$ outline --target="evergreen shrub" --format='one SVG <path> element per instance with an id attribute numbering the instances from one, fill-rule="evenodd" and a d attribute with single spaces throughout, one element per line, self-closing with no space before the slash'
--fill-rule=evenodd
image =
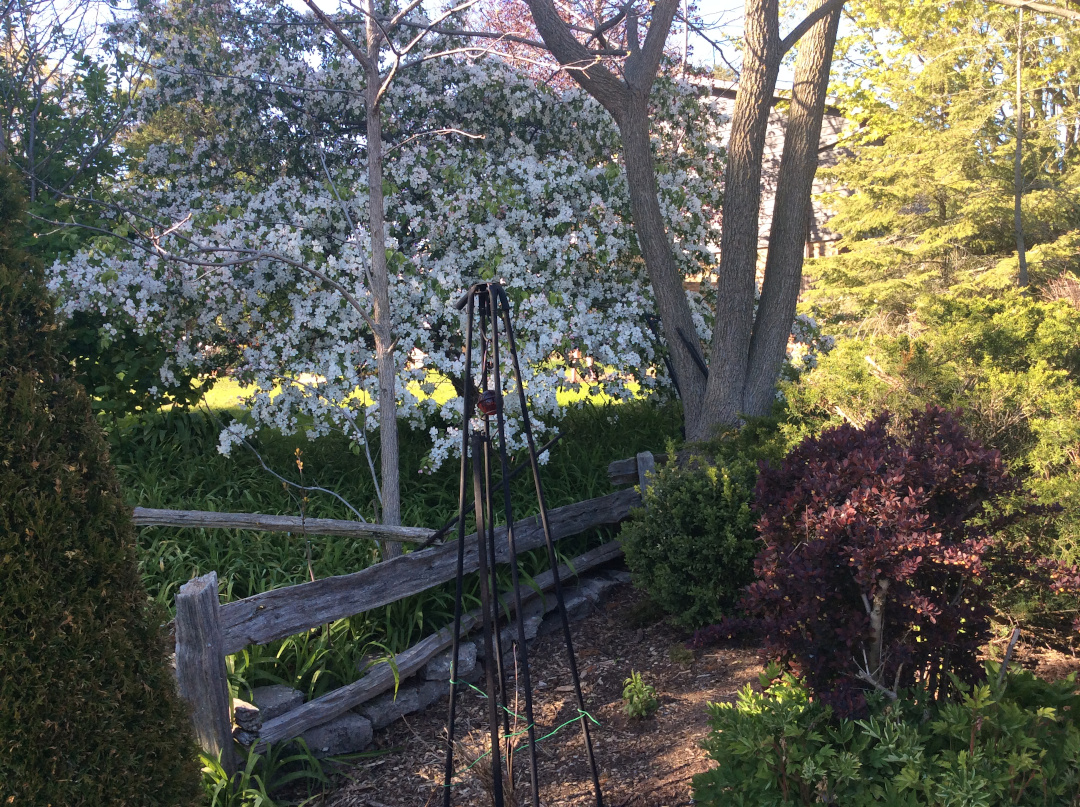
<path id="1" fill-rule="evenodd" d="M 1075 675 L 1052 684 L 1025 672 L 1010 672 L 1002 684 L 998 684 L 998 664 L 988 663 L 985 681 L 974 686 L 960 685 L 955 699 L 937 700 L 920 691 L 902 691 L 895 701 L 880 694 L 872 695 L 865 720 L 836 719 L 830 706 L 815 698 L 803 683 L 773 664 L 761 677 L 762 692 L 747 686 L 733 703 L 709 704 L 711 732 L 702 744 L 718 766 L 694 778 L 694 802 L 703 807 L 792 807 L 800 805 L 923 807 L 1006 807 L 1075 807 L 1080 804 L 1080 698 Z"/>
<path id="2" fill-rule="evenodd" d="M 765 429 L 750 425 L 734 437 L 701 447 L 701 454 L 687 455 L 658 469 L 654 481 L 645 494 L 643 507 L 623 528 L 619 539 L 636 586 L 642 589 L 682 627 L 693 629 L 718 621 L 734 607 L 743 588 L 753 579 L 753 563 L 759 547 L 751 505 L 759 457 L 780 452 Z M 669 446 L 669 456 L 675 456 L 674 446 Z"/>
<path id="3" fill-rule="evenodd" d="M 151 606 L 136 569 L 135 536 L 110 463 L 105 441 L 92 415 L 85 391 L 71 379 L 71 367 L 56 354 L 57 331 L 40 268 L 15 246 L 23 224 L 13 175 L 0 171 L 0 804 L 28 807 L 98 805 L 182 805 L 196 802 L 200 779 L 185 709 L 177 696 L 162 627 L 164 613 Z"/>

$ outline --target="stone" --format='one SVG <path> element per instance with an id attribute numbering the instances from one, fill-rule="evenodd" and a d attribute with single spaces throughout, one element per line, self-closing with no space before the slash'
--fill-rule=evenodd
<path id="1" fill-rule="evenodd" d="M 372 722 L 363 716 L 350 711 L 322 725 L 304 732 L 301 737 L 315 757 L 320 758 L 361 752 L 369 746 L 373 737 Z"/>
<path id="2" fill-rule="evenodd" d="M 632 579 L 631 573 L 629 571 L 617 569 L 608 569 L 600 573 L 617 584 L 627 584 L 631 583 Z"/>
<path id="3" fill-rule="evenodd" d="M 399 686 L 397 693 L 390 691 L 371 700 L 361 706 L 359 712 L 370 721 L 374 729 L 381 729 L 403 716 L 416 712 L 421 709 L 419 693 L 416 687 Z"/>
<path id="4" fill-rule="evenodd" d="M 444 695 L 448 694 L 448 684 L 445 682 L 433 681 L 417 681 L 413 686 L 417 694 L 420 709 L 426 709 L 435 703 Z"/>
<path id="5" fill-rule="evenodd" d="M 234 726 L 232 734 L 235 741 L 246 748 L 250 747 L 258 738 L 258 734 L 246 731 L 238 726 Z"/>
<path id="6" fill-rule="evenodd" d="M 447 650 L 434 658 L 424 666 L 422 674 L 425 679 L 431 681 L 450 681 L 452 650 Z M 459 651 L 457 675 L 460 680 L 466 680 L 476 667 L 477 653 L 476 643 L 463 641 L 459 645 Z"/>
<path id="7" fill-rule="evenodd" d="M 304 693 L 286 685 L 271 685 L 269 686 L 255 687 L 252 692 L 252 699 L 254 704 L 259 710 L 261 718 L 264 723 L 282 715 L 304 704 Z"/>
<path id="8" fill-rule="evenodd" d="M 599 603 L 608 592 L 618 584 L 616 581 L 605 576 L 596 576 L 581 580 L 581 586 L 587 597 L 594 603 Z"/>
<path id="9" fill-rule="evenodd" d="M 581 619 L 588 614 L 594 604 L 583 588 L 579 586 L 563 588 L 563 596 L 568 618 L 571 622 Z M 545 617 L 538 631 L 538 635 L 543 636 L 561 630 L 561 617 L 557 607 L 557 603 L 552 597 L 552 608 Z"/>
<path id="10" fill-rule="evenodd" d="M 258 707 L 239 698 L 232 698 L 233 722 L 241 729 L 248 732 L 258 733 L 262 726 L 262 720 L 261 713 Z"/>

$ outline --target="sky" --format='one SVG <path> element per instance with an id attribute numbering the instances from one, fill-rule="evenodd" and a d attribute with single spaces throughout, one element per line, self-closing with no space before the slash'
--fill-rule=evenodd
<path id="1" fill-rule="evenodd" d="M 741 35 L 744 15 L 744 0 L 697 0 L 698 15 L 709 30 L 708 38 L 714 42 L 725 45 L 722 56 L 707 40 L 690 31 L 691 62 L 702 66 L 723 65 L 725 56 L 733 65 L 738 66 L 739 54 L 730 44 L 730 40 Z M 786 65 L 781 68 L 777 83 L 778 88 L 784 89 L 791 87 L 792 71 L 790 66 Z"/>

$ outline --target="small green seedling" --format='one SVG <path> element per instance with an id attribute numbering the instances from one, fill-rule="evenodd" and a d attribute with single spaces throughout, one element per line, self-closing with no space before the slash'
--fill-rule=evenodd
<path id="1" fill-rule="evenodd" d="M 669 660 L 673 663 L 685 668 L 689 668 L 692 664 L 694 660 L 694 653 L 682 643 L 674 643 L 669 648 L 668 652 Z"/>
<path id="2" fill-rule="evenodd" d="M 655 712 L 659 705 L 659 701 L 655 697 L 656 693 L 655 688 L 644 683 L 640 673 L 632 671 L 630 677 L 625 680 L 623 693 L 624 709 L 627 715 L 633 718 L 645 718 Z"/>

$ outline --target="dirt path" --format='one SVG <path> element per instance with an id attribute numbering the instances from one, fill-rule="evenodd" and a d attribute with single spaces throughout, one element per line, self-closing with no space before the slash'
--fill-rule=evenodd
<path id="1" fill-rule="evenodd" d="M 673 807 L 690 804 L 692 776 L 710 767 L 699 743 L 708 731 L 706 702 L 729 699 L 747 683 L 756 683 L 763 662 L 755 650 L 719 649 L 692 657 L 682 649 L 686 636 L 659 619 L 647 617 L 643 595 L 624 584 L 595 612 L 571 626 L 589 712 L 600 724 L 592 727 L 606 807 Z M 399 722 L 375 738 L 378 747 L 398 750 L 344 770 L 347 782 L 324 802 L 333 807 L 416 807 L 441 804 L 446 702 Z M 595 804 L 580 729 L 574 721 L 538 745 L 541 800 L 544 807 L 582 807 Z M 529 650 L 533 661 L 537 733 L 540 737 L 576 716 L 560 632 L 539 638 Z M 471 689 L 460 699 L 463 707 L 458 724 L 460 771 L 487 748 L 486 702 Z M 655 715 L 642 721 L 623 714 L 622 685 L 633 669 L 641 673 L 645 682 L 655 687 L 661 705 Z M 454 805 L 491 805 L 486 759 L 459 775 L 454 786 Z M 518 788 L 526 788 L 528 765 L 524 749 L 519 756 Z"/>

